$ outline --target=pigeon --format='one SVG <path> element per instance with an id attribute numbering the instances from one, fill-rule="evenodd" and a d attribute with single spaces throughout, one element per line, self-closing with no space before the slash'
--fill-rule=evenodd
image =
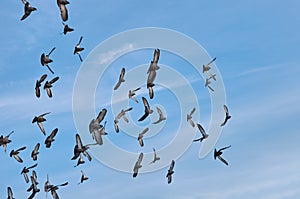
<path id="1" fill-rule="evenodd" d="M 151 72 L 152 71 L 158 70 L 160 68 L 157 64 L 159 59 L 160 54 L 160 50 L 159 49 L 155 49 L 154 51 L 153 60 L 152 60 L 148 69 L 147 74 Z"/>
<path id="2" fill-rule="evenodd" d="M 143 137 L 146 132 L 148 132 L 149 128 L 145 128 L 140 134 L 139 132 L 138 138 L 137 138 L 141 147 L 143 147 L 144 146 Z"/>
<path id="3" fill-rule="evenodd" d="M 168 184 L 170 184 L 172 181 L 172 176 L 174 173 L 174 169 L 173 171 L 175 163 L 175 162 L 173 159 L 169 168 L 168 171 L 168 172 L 166 176 L 168 180 Z"/>
<path id="4" fill-rule="evenodd" d="M 107 112 L 107 111 L 104 107 L 99 113 L 96 119 L 92 119 L 89 125 L 89 131 L 92 135 L 92 138 L 95 139 L 98 144 L 101 145 L 103 144 L 102 135 L 107 135 L 107 134 L 105 131 L 106 120 L 103 126 L 100 124 L 104 118 Z"/>
<path id="5" fill-rule="evenodd" d="M 163 114 L 160 108 L 158 107 L 156 107 L 157 111 L 159 115 L 159 119 L 157 121 L 153 122 L 153 124 L 157 124 L 165 120 L 166 120 L 166 118 Z"/>
<path id="6" fill-rule="evenodd" d="M 216 57 L 212 59 L 208 64 L 204 65 L 203 66 L 203 73 L 208 71 L 212 68 L 210 66 L 216 59 Z"/>
<path id="7" fill-rule="evenodd" d="M 63 34 L 65 35 L 69 32 L 75 31 L 74 30 L 74 29 L 70 27 L 66 24 L 62 22 L 62 23 L 64 27 Z"/>
<path id="8" fill-rule="evenodd" d="M 12 133 L 14 133 L 14 131 L 11 131 L 10 133 L 3 138 L 2 134 L 0 137 L 0 146 L 3 146 L 4 150 L 4 152 L 6 152 L 7 146 L 7 144 L 11 142 L 11 140 L 9 138 Z"/>
<path id="9" fill-rule="evenodd" d="M 37 8 L 31 6 L 29 2 L 25 0 L 22 0 L 22 1 L 24 5 L 24 14 L 21 18 L 20 20 L 22 21 L 28 17 L 31 13 L 32 12 L 37 10 Z"/>
<path id="10" fill-rule="evenodd" d="M 129 121 L 127 117 L 126 118 L 126 113 L 132 110 L 133 108 L 131 107 L 129 108 L 124 110 L 123 108 L 120 112 L 119 114 L 118 112 L 118 114 L 114 120 L 114 124 L 115 130 L 118 134 L 119 130 L 118 123 L 121 118 L 123 118 L 123 119 L 127 124 Z"/>
<path id="11" fill-rule="evenodd" d="M 47 74 L 43 74 L 40 78 L 40 79 L 36 81 L 35 91 L 36 97 L 38 97 L 39 99 L 40 95 L 40 91 L 41 83 L 47 78 Z"/>
<path id="12" fill-rule="evenodd" d="M 76 45 L 73 52 L 74 56 L 76 54 L 78 54 L 79 58 L 81 62 L 83 61 L 81 56 L 80 53 L 80 52 L 84 50 L 84 48 L 82 47 L 80 47 L 81 42 L 83 38 L 82 36 L 81 36 L 79 41 Z"/>
<path id="13" fill-rule="evenodd" d="M 29 181 L 29 179 L 27 173 L 31 170 L 29 169 L 35 168 L 38 164 L 37 163 L 29 167 L 23 167 L 22 172 L 21 170 L 21 175 L 23 175 L 26 182 L 27 184 Z"/>
<path id="14" fill-rule="evenodd" d="M 34 162 L 35 161 L 37 160 L 37 154 L 38 156 L 39 152 L 40 143 L 37 143 L 34 148 L 34 149 L 31 154 L 31 156 Z"/>
<path id="15" fill-rule="evenodd" d="M 192 116 L 196 109 L 195 107 L 191 110 L 190 114 L 187 114 L 187 121 L 189 121 L 189 122 L 193 128 L 194 126 L 195 128 L 195 125 L 192 119 Z"/>
<path id="16" fill-rule="evenodd" d="M 82 173 L 80 182 L 77 184 L 80 184 L 89 179 L 81 169 L 81 173 Z"/>
<path id="17" fill-rule="evenodd" d="M 50 113 L 51 112 L 47 112 L 47 113 L 42 114 L 38 116 L 35 116 L 33 120 L 32 119 L 32 123 L 38 122 L 37 123 L 38 125 L 43 134 L 46 135 L 45 129 L 44 128 L 42 122 L 46 121 L 47 120 L 43 117 L 46 115 Z"/>
<path id="18" fill-rule="evenodd" d="M 54 74 L 53 70 L 50 68 L 48 64 L 54 61 L 48 57 L 52 54 L 51 53 L 55 50 L 55 47 L 53 48 L 52 49 L 46 56 L 43 52 L 40 59 L 42 67 L 43 66 L 47 66 L 47 67 L 52 74 Z"/>
<path id="19" fill-rule="evenodd" d="M 160 156 L 159 158 L 155 149 L 154 147 L 153 149 L 154 155 L 153 162 L 152 160 L 149 164 L 155 163 L 156 161 L 160 160 Z"/>
<path id="20" fill-rule="evenodd" d="M 208 133 L 207 135 L 203 127 L 198 123 L 197 124 L 198 129 L 202 135 L 202 137 L 198 139 L 192 141 L 196 142 L 198 141 L 202 142 L 203 140 L 208 138 Z"/>
<path id="21" fill-rule="evenodd" d="M 78 164 L 73 167 L 76 167 L 80 165 L 80 164 L 84 164 L 85 162 L 81 154 L 80 153 L 79 158 L 77 163 Z"/>
<path id="22" fill-rule="evenodd" d="M 214 90 L 209 84 L 211 83 L 210 78 L 206 78 L 205 87 L 208 87 L 213 93 L 214 91 Z"/>
<path id="23" fill-rule="evenodd" d="M 31 186 L 27 189 L 27 193 L 28 192 L 32 191 L 37 193 L 37 192 L 41 191 L 37 188 L 37 184 L 38 185 L 36 172 L 35 172 L 33 169 L 32 174 L 30 177 L 31 182 Z"/>
<path id="24" fill-rule="evenodd" d="M 144 115 L 137 121 L 143 121 L 144 119 L 148 117 L 148 115 L 153 113 L 153 110 L 151 110 L 148 102 L 146 98 L 144 97 L 142 97 L 142 100 L 145 108 L 145 112 Z"/>
<path id="25" fill-rule="evenodd" d="M 136 93 L 134 93 L 142 88 L 140 88 L 140 87 L 133 90 L 129 90 L 128 96 L 130 100 L 131 99 L 137 103 L 138 103 L 138 101 L 135 97 Z"/>
<path id="26" fill-rule="evenodd" d="M 120 73 L 118 81 L 114 88 L 114 90 L 116 90 L 120 87 L 121 83 L 125 82 L 124 75 L 125 77 L 125 70 L 124 66 L 121 70 L 121 73 Z"/>
<path id="27" fill-rule="evenodd" d="M 37 188 L 37 184 L 39 184 L 35 181 L 37 180 L 32 176 L 30 177 L 31 181 L 31 186 L 27 189 L 28 193 L 30 191 L 32 191 L 31 195 L 27 198 L 29 199 L 33 199 L 35 197 L 36 193 L 40 192 L 40 189 Z"/>
<path id="28" fill-rule="evenodd" d="M 67 21 L 68 19 L 68 11 L 66 7 L 67 3 L 68 4 L 70 3 L 66 0 L 57 0 L 57 4 L 60 10 L 61 15 L 61 19 L 64 21 Z"/>
<path id="29" fill-rule="evenodd" d="M 51 90 L 52 84 L 56 82 L 59 78 L 58 76 L 54 78 L 48 82 L 49 81 L 46 81 L 44 87 L 43 86 L 44 90 L 46 90 L 48 97 L 52 98 L 52 91 Z"/>
<path id="30" fill-rule="evenodd" d="M 12 156 L 20 163 L 24 162 L 23 161 L 18 155 L 20 151 L 25 150 L 26 149 L 25 145 L 24 147 L 22 147 L 16 150 L 17 151 L 13 150 L 10 152 L 10 157 L 12 157 Z"/>
<path id="31" fill-rule="evenodd" d="M 13 193 L 11 187 L 7 187 L 7 193 L 8 195 L 7 199 L 16 199 L 13 197 Z"/>
<path id="32" fill-rule="evenodd" d="M 225 104 L 224 106 L 225 114 L 226 114 L 224 122 L 220 125 L 223 126 L 224 126 L 231 117 L 229 114 L 228 108 Z"/>
<path id="33" fill-rule="evenodd" d="M 70 159 L 73 160 L 77 159 L 80 155 L 80 153 L 84 153 L 82 154 L 87 157 L 90 162 L 92 160 L 92 158 L 87 151 L 89 148 L 89 146 L 93 145 L 97 145 L 97 143 L 90 144 L 84 145 L 83 145 L 79 134 L 76 134 L 76 144 L 74 148 L 74 156 Z"/>
<path id="34" fill-rule="evenodd" d="M 142 167 L 141 163 L 143 158 L 143 154 L 142 151 L 139 155 L 138 159 L 135 164 L 133 170 L 134 174 L 133 172 L 133 178 L 137 177 L 138 173 L 138 170 Z"/>
<path id="35" fill-rule="evenodd" d="M 222 148 L 217 151 L 215 148 L 214 153 L 214 159 L 216 159 L 216 157 L 221 161 L 228 166 L 228 162 L 224 159 L 221 157 L 221 156 L 223 152 L 221 151 L 231 147 L 231 145 L 228 146 L 223 148 Z"/>
<path id="36" fill-rule="evenodd" d="M 48 174 L 47 176 L 47 180 L 44 185 L 44 190 L 47 194 L 47 192 L 51 192 L 51 194 L 53 198 L 54 199 L 59 199 L 59 197 L 56 191 L 60 188 L 59 187 L 65 186 L 68 185 L 68 182 L 63 183 L 58 185 L 54 185 L 50 184 L 49 177 L 48 179 Z"/>
<path id="37" fill-rule="evenodd" d="M 46 147 L 46 148 L 50 148 L 51 147 L 51 143 L 56 140 L 53 138 L 55 137 L 58 131 L 58 128 L 55 128 L 51 133 L 46 139 L 44 143 L 45 143 Z"/>

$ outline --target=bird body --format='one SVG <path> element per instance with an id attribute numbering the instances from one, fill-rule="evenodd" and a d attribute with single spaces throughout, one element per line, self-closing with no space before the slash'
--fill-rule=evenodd
<path id="1" fill-rule="evenodd" d="M 134 178 L 137 177 L 138 173 L 138 170 L 142 167 L 141 163 L 143 158 L 143 154 L 142 151 L 139 155 L 138 159 L 135 164 L 133 170 L 134 174 L 133 172 L 133 176 Z"/>
<path id="2" fill-rule="evenodd" d="M 170 184 L 172 181 L 172 176 L 174 173 L 174 168 L 175 162 L 173 159 L 168 170 L 168 172 L 166 176 L 168 180 L 168 184 Z"/>
<path id="3" fill-rule="evenodd" d="M 147 119 L 148 115 L 153 113 L 153 109 L 152 111 L 147 100 L 145 97 L 142 97 L 142 99 L 145 109 L 144 115 L 142 116 L 141 117 L 138 121 L 143 121 L 146 117 Z"/>
<path id="4" fill-rule="evenodd" d="M 196 109 L 195 106 L 188 115 L 187 113 L 187 120 L 193 128 L 194 126 L 195 128 L 195 125 L 192 119 L 192 115 L 193 115 Z"/>
<path id="5" fill-rule="evenodd" d="M 24 14 L 21 18 L 20 20 L 22 21 L 28 17 L 31 13 L 32 12 L 37 10 L 37 8 L 31 6 L 29 2 L 25 0 L 22 0 L 22 1 L 24 5 Z"/>

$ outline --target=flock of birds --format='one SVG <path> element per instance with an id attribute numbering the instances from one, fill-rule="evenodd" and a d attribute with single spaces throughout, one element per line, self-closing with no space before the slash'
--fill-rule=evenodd
<path id="1" fill-rule="evenodd" d="M 85 163 L 84 157 L 91 161 L 92 157 L 88 152 L 90 146 L 102 145 L 103 141 L 102 137 L 108 134 L 105 129 L 108 122 L 104 120 L 108 109 L 103 108 L 96 117 L 91 120 L 89 124 L 89 131 L 95 143 L 83 144 L 79 134 L 75 134 L 75 143 L 72 160 L 77 160 L 75 167 Z M 32 199 L 40 190 L 38 187 L 37 173 L 34 169 L 38 166 L 38 162 L 30 166 L 24 166 L 21 172 L 26 183 L 31 183 L 26 192 L 31 192 L 28 199 Z M 155 48 L 153 58 L 147 72 L 147 82 L 146 86 L 149 93 L 149 100 L 154 98 L 155 79 L 159 68 L 158 63 L 160 55 L 160 50 Z M 68 11 L 66 5 L 70 3 L 66 0 L 57 0 L 57 4 L 59 8 L 64 28 L 62 33 L 66 34 L 75 30 L 65 23 L 68 19 Z M 192 141 L 196 142 L 202 142 L 209 137 L 200 123 L 195 123 L 192 116 L 195 112 L 197 108 L 193 108 L 187 115 L 187 120 L 193 128 L 197 127 L 202 136 Z M 57 184 L 51 184 L 48 175 L 44 185 L 44 190 L 47 194 L 49 191 L 54 199 L 59 199 L 57 192 L 60 187 L 68 186 L 68 182 Z M 205 85 L 212 93 L 214 90 L 210 85 L 212 80 L 216 81 L 216 75 L 210 72 L 211 65 L 217 58 L 213 58 L 208 64 L 203 65 L 203 73 L 207 74 Z M 128 123 L 129 121 L 126 115 L 134 108 L 130 107 L 121 110 L 116 116 L 113 122 L 116 134 L 120 131 L 119 126 L 119 120 L 122 119 Z M 144 108 L 144 110 L 137 122 L 143 122 L 148 116 L 154 112 L 151 108 L 148 99 L 145 96 L 141 97 Z M 45 137 L 47 134 L 42 124 L 47 121 L 45 117 L 51 112 L 47 112 L 33 117 L 32 123 L 36 123 Z M 55 74 L 49 65 L 53 61 L 49 56 L 54 52 L 55 48 L 54 46 L 48 54 L 42 53 L 40 59 L 41 65 L 47 67 L 51 74 Z M 20 163 L 24 163 L 21 157 L 22 151 L 26 150 L 26 145 L 17 149 L 12 149 L 8 155 Z M 45 82 L 43 87 L 49 98 L 53 97 L 51 88 L 53 87 L 53 84 L 59 80 L 58 75 L 50 80 Z M 21 21 L 26 19 L 32 12 L 38 10 L 31 6 L 29 2 L 25 0 L 21 0 L 24 4 L 24 14 L 21 18 Z M 50 148 L 58 132 L 58 128 L 54 128 L 44 141 L 45 148 Z M 47 78 L 48 74 L 44 74 L 36 81 L 35 90 L 36 98 L 40 98 L 41 94 L 40 88 L 42 84 Z M 133 166 L 133 178 L 137 177 L 139 169 L 142 167 L 143 154 L 141 151 L 137 160 Z M 6 154 L 8 144 L 12 142 L 10 138 L 14 131 L 5 136 L 0 135 L 0 147 L 2 145 Z M 230 145 L 214 151 L 214 159 L 217 158 L 228 166 L 228 162 L 222 157 L 223 151 L 232 146 Z M 125 69 L 124 66 L 121 70 L 118 80 L 113 89 L 115 92 L 125 81 Z M 81 36 L 73 51 L 73 55 L 78 55 L 81 62 L 84 61 L 79 53 L 85 49 L 80 46 L 82 41 L 83 37 Z M 168 184 L 172 183 L 172 176 L 174 173 L 175 160 L 172 160 L 166 175 Z M 34 162 L 38 161 L 39 150 L 41 145 L 38 141 L 31 153 L 31 157 Z M 128 99 L 138 103 L 136 92 L 142 88 L 140 87 L 128 91 Z M 167 119 L 160 108 L 156 106 L 156 110 L 159 117 L 157 121 L 153 122 L 154 126 Z M 147 126 L 143 131 L 138 134 L 137 139 L 142 148 L 144 145 L 143 136 L 150 130 Z M 219 125 L 224 126 L 231 117 L 226 105 L 224 105 L 225 117 L 224 122 Z M 148 164 L 154 164 L 161 159 L 158 155 L 157 151 L 153 147 L 153 160 Z M 11 187 L 7 187 L 7 199 L 14 199 L 13 192 Z M 81 170 L 80 184 L 89 179 L 85 173 Z M 30 170 L 32 175 L 28 176 L 30 172 Z"/>

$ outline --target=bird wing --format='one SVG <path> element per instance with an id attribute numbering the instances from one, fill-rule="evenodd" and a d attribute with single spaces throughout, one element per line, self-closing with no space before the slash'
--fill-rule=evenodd
<path id="1" fill-rule="evenodd" d="M 229 114 L 228 107 L 225 105 L 224 104 L 224 109 L 226 114 Z"/>
<path id="2" fill-rule="evenodd" d="M 228 146 L 220 149 L 218 150 L 221 151 L 231 147 L 231 145 Z"/>
<path id="3" fill-rule="evenodd" d="M 154 56 L 153 61 L 154 63 L 158 63 L 159 58 L 160 54 L 160 50 L 159 49 L 155 49 L 154 52 Z"/>
<path id="4" fill-rule="evenodd" d="M 46 65 L 49 71 L 53 74 L 54 74 L 54 71 L 47 65 Z"/>
<path id="5" fill-rule="evenodd" d="M 50 88 L 48 87 L 45 88 L 48 96 L 49 97 L 51 98 L 52 96 L 52 92 Z"/>
<path id="6" fill-rule="evenodd" d="M 55 77 L 51 80 L 48 82 L 51 84 L 55 83 L 59 78 L 58 76 L 56 77 Z"/>
<path id="7" fill-rule="evenodd" d="M 22 147 L 16 150 L 16 152 L 18 152 L 26 149 L 26 146 L 25 146 L 23 147 Z"/>
<path id="8" fill-rule="evenodd" d="M 43 134 L 46 135 L 46 133 L 44 128 L 42 122 L 37 122 L 38 125 Z"/>
<path id="9" fill-rule="evenodd" d="M 48 112 L 44 113 L 38 116 L 41 117 L 42 117 L 46 115 L 51 113 L 52 112 Z"/>
<path id="10" fill-rule="evenodd" d="M 49 139 L 53 139 L 56 135 L 58 131 L 58 128 L 55 128 L 51 133 L 49 137 L 51 138 Z"/>
<path id="11" fill-rule="evenodd" d="M 195 106 L 191 111 L 189 115 L 192 116 L 196 109 Z"/>
<path id="12" fill-rule="evenodd" d="M 8 199 L 13 199 L 13 193 L 11 187 L 8 187 L 7 190 L 8 195 Z"/>
<path id="13" fill-rule="evenodd" d="M 63 21 L 67 21 L 68 19 L 68 11 L 65 5 L 59 2 L 59 1 L 61 0 L 57 0 L 59 3 L 58 4 L 61 14 L 61 17 Z"/>
<path id="14" fill-rule="evenodd" d="M 129 121 L 128 119 L 124 114 L 123 117 L 122 117 L 127 124 Z"/>
<path id="15" fill-rule="evenodd" d="M 51 192 L 52 197 L 53 195 L 53 199 L 59 199 L 58 195 L 56 191 L 52 189 Z"/>
<path id="16" fill-rule="evenodd" d="M 117 134 L 119 132 L 119 128 L 117 123 L 115 121 L 114 123 L 114 127 Z"/>
<path id="17" fill-rule="evenodd" d="M 24 161 L 16 154 L 12 156 L 19 162 L 22 163 Z"/>
<path id="18" fill-rule="evenodd" d="M 90 162 L 92 159 L 92 158 L 87 151 L 84 151 L 83 153 L 88 159 Z"/>
<path id="19" fill-rule="evenodd" d="M 206 136 L 205 130 L 204 129 L 201 124 L 197 123 L 197 126 L 199 130 L 203 137 Z"/>
<path id="20" fill-rule="evenodd" d="M 192 119 L 189 119 L 189 123 L 190 123 L 192 127 L 195 127 L 195 125 Z"/>
<path id="21" fill-rule="evenodd" d="M 104 118 L 107 112 L 107 109 L 103 108 L 99 113 L 96 119 L 99 124 Z"/>
<path id="22" fill-rule="evenodd" d="M 141 147 L 145 146 L 144 145 L 144 143 L 142 137 L 139 137 L 138 140 Z"/>
<path id="23" fill-rule="evenodd" d="M 135 92 L 141 89 L 140 87 L 138 88 L 137 88 L 134 90 L 132 91 Z"/>
<path id="24" fill-rule="evenodd" d="M 36 167 L 38 164 L 37 163 L 27 168 L 28 170 Z"/>
<path id="25" fill-rule="evenodd" d="M 48 54 L 49 57 L 50 55 L 56 48 L 54 46 Z"/>
<path id="26" fill-rule="evenodd" d="M 153 87 L 151 86 L 152 87 L 148 87 L 149 93 L 149 98 L 152 99 L 153 99 L 154 95 Z"/>
<path id="27" fill-rule="evenodd" d="M 168 180 L 168 184 L 170 184 L 172 181 L 172 175 L 167 175 Z"/>
<path id="28" fill-rule="evenodd" d="M 94 134 L 93 132 L 96 142 L 98 143 L 96 144 L 102 145 L 103 143 L 101 132 L 98 130 L 94 130 Z"/>
<path id="29" fill-rule="evenodd" d="M 47 74 L 43 74 L 38 81 L 40 83 L 41 83 L 47 78 Z"/>
<path id="30" fill-rule="evenodd" d="M 79 134 L 76 134 L 76 143 L 79 149 L 82 149 L 83 147 L 81 139 Z"/>
<path id="31" fill-rule="evenodd" d="M 156 77 L 156 71 L 155 70 L 151 70 L 148 75 L 147 82 L 147 87 L 149 87 L 149 85 L 153 84 L 154 81 Z"/>
<path id="32" fill-rule="evenodd" d="M 228 162 L 219 155 L 220 156 L 217 156 L 219 160 L 221 160 L 224 164 L 228 165 Z"/>
<path id="33" fill-rule="evenodd" d="M 137 121 L 143 121 L 149 114 L 149 113 L 145 111 L 144 115 Z"/>
<path id="34" fill-rule="evenodd" d="M 173 171 L 175 163 L 175 161 L 173 159 L 172 161 L 169 168 L 170 171 Z"/>

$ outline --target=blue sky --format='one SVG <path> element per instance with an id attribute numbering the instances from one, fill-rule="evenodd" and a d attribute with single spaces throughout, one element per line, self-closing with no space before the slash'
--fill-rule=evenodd
<path id="1" fill-rule="evenodd" d="M 157 1 L 145 2 L 133 0 L 129 1 L 95 1 L 91 2 L 77 1 L 70 2 L 68 24 L 76 30 L 66 35 L 60 35 L 63 29 L 56 1 L 42 2 L 33 0 L 29 2 L 38 9 L 21 23 L 20 19 L 23 14 L 23 5 L 21 1 L 5 2 L 0 14 L 2 30 L 0 34 L 2 39 L 0 63 L 0 134 L 5 135 L 14 130 L 6 155 L 0 148 L 1 172 L 0 195 L 5 196 L 7 185 L 12 187 L 16 199 L 30 196 L 26 191 L 29 186 L 20 174 L 23 167 L 35 164 L 30 158 L 31 151 L 37 142 L 41 143 L 37 169 L 39 188 L 42 189 L 48 173 L 53 184 L 69 181 L 69 185 L 57 191 L 61 198 L 101 197 L 106 198 L 219 198 L 224 199 L 231 198 L 299 198 L 300 194 L 299 186 L 300 182 L 298 153 L 299 149 L 299 88 L 300 82 L 299 34 L 300 20 L 298 9 L 300 4 L 297 0 L 279 1 L 205 1 L 167 2 Z M 141 174 L 134 180 L 132 174 L 117 171 L 100 163 L 95 159 L 77 168 L 72 167 L 77 163 L 71 160 L 77 130 L 74 123 L 72 109 L 72 96 L 77 73 L 81 65 L 78 57 L 73 55 L 73 49 L 79 38 L 83 36 L 82 46 L 86 49 L 81 54 L 84 60 L 98 44 L 114 35 L 127 30 L 144 27 L 156 27 L 172 29 L 190 37 L 204 47 L 211 57 L 217 57 L 216 64 L 222 77 L 226 92 L 226 99 L 232 118 L 225 127 L 216 145 L 217 149 L 231 144 L 233 146 L 224 152 L 224 157 L 229 163 L 228 167 L 213 159 L 212 153 L 203 159 L 198 158 L 200 143 L 193 143 L 175 163 L 175 172 L 172 184 L 168 185 L 165 177 L 168 167 L 153 172 Z M 107 71 L 107 76 L 100 81 L 96 91 L 95 114 L 104 107 L 109 108 L 109 99 L 112 95 L 110 88 L 116 83 L 119 71 L 123 65 L 130 69 L 136 66 L 149 64 L 153 54 L 153 49 L 147 49 L 142 51 L 132 52 L 116 60 Z M 209 126 L 210 112 L 210 100 L 208 91 L 204 87 L 204 80 L 195 75 L 189 63 L 169 52 L 162 51 L 159 63 L 163 66 L 171 66 L 182 74 L 189 80 L 197 95 L 201 110 L 200 121 L 205 129 Z M 164 147 L 176 134 L 179 110 L 174 108 L 178 105 L 172 93 L 161 89 L 151 104 L 162 104 L 170 118 L 165 123 L 161 133 L 145 140 L 144 152 L 151 152 L 153 146 L 159 149 Z M 53 47 L 57 47 L 51 56 L 54 61 L 50 66 L 60 78 L 53 86 L 53 99 L 48 99 L 43 89 L 41 99 L 36 99 L 34 92 L 35 82 L 44 72 L 53 77 L 39 62 L 41 53 L 50 51 Z M 110 111 L 107 116 L 108 122 L 108 138 L 118 146 L 137 153 L 141 151 L 135 139 L 123 133 L 115 134 L 111 121 L 114 117 Z M 45 127 L 47 134 L 57 127 L 59 131 L 51 149 L 46 149 L 43 144 L 45 138 L 36 125 L 31 124 L 32 117 L 48 111 L 52 112 L 46 118 Z M 18 163 L 7 154 L 20 146 L 28 146 L 21 154 L 25 164 Z M 143 110 L 139 105 L 129 102 L 135 111 L 129 116 L 135 121 Z M 80 170 L 84 170 L 90 180 L 78 186 L 81 175 Z M 138 97 L 140 101 L 147 91 L 143 90 Z M 35 198 L 45 198 L 45 193 L 41 192 Z M 136 160 L 131 160 L 123 164 L 134 164 Z M 140 125 L 147 127 L 149 120 Z"/>

